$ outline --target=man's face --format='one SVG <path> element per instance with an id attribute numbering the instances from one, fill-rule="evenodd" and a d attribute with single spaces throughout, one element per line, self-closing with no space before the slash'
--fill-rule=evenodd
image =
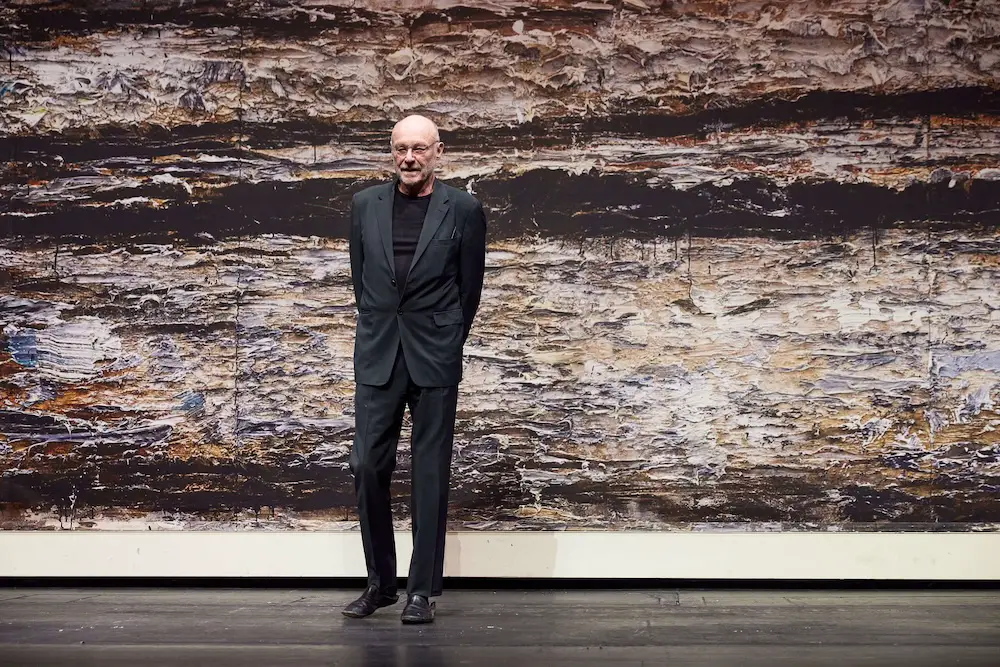
<path id="1" fill-rule="evenodd" d="M 443 151 L 443 144 L 435 139 L 433 131 L 421 126 L 404 124 L 397 127 L 392 136 L 391 147 L 396 171 L 404 186 L 415 188 L 424 184 L 431 178 L 438 160 Z"/>

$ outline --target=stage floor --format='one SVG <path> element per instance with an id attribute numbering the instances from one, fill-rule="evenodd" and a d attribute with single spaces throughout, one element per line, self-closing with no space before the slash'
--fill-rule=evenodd
<path id="1" fill-rule="evenodd" d="M 437 622 L 423 626 L 404 626 L 398 621 L 403 601 L 364 620 L 346 619 L 339 609 L 359 591 L 323 589 L 79 589 L 0 588 L 0 665 L 89 665 L 141 667 L 211 665 L 215 666 L 354 665 L 444 667 L 454 665 L 503 665 L 507 667 L 605 665 L 869 666 L 1000 665 L 1000 590 L 903 591 L 589 590 L 448 590 L 438 601 Z"/>

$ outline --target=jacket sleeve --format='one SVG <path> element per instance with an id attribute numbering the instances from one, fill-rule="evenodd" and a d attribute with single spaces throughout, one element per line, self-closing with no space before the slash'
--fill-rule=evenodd
<path id="1" fill-rule="evenodd" d="M 362 289 L 363 257 L 363 239 L 361 221 L 357 201 L 357 195 L 352 198 L 350 214 L 351 220 L 349 242 L 350 267 L 356 306 L 359 310 L 361 306 Z"/>
<path id="2" fill-rule="evenodd" d="M 464 323 L 463 344 L 470 333 L 480 302 L 484 279 L 486 248 L 486 217 L 481 203 L 477 201 L 467 216 L 461 237 L 459 282 L 461 303 Z"/>

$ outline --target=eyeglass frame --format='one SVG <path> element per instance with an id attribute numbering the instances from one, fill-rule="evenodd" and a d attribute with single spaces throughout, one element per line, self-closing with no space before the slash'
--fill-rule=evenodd
<path id="1" fill-rule="evenodd" d="M 401 147 L 390 145 L 390 148 L 393 154 L 402 157 L 412 151 L 415 157 L 422 156 L 438 144 L 444 143 L 440 140 L 438 140 L 427 146 L 423 146 L 419 144 L 416 146 L 406 146 L 404 151 L 400 151 Z"/>

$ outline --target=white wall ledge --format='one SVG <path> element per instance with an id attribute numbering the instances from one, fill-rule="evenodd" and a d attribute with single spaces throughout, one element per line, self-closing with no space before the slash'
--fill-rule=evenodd
<path id="1" fill-rule="evenodd" d="M 448 535 L 444 574 L 449 577 L 504 578 L 579 578 L 626 579 L 630 578 L 768 580 L 1000 580 L 1000 533 L 817 533 L 549 532 L 455 532 Z M 0 531 L 0 577 L 363 577 L 366 571 L 358 532 L 184 532 Z M 400 577 L 406 574 L 411 547 L 409 532 L 397 532 L 397 553 Z"/>

